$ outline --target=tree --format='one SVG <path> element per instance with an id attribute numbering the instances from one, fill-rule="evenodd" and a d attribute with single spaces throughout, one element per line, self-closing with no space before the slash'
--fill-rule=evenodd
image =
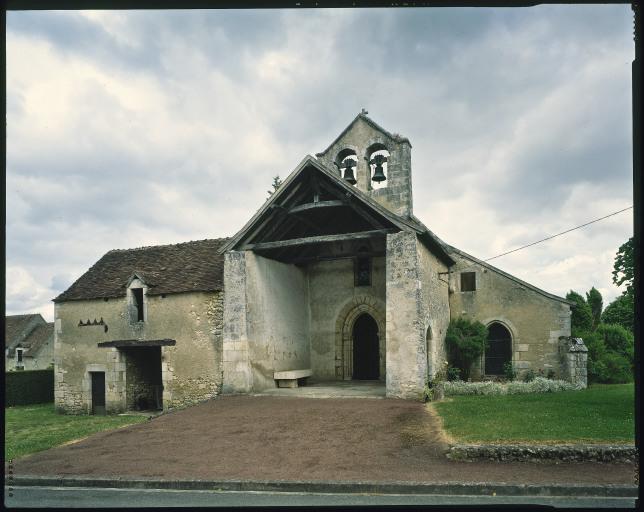
<path id="1" fill-rule="evenodd" d="M 581 337 L 580 332 L 585 332 L 592 331 L 593 327 L 593 317 L 591 308 L 584 298 L 583 296 L 572 290 L 566 295 L 566 299 L 575 303 L 575 307 L 572 307 L 571 316 L 571 330 L 573 337 Z"/>
<path id="2" fill-rule="evenodd" d="M 603 323 L 620 325 L 632 333 L 634 332 L 634 301 L 633 294 L 626 293 L 618 297 L 608 305 L 602 314 L 601 319 Z"/>
<path id="3" fill-rule="evenodd" d="M 614 352 L 626 358 L 632 363 L 634 359 L 634 336 L 620 325 L 606 324 L 601 324 L 596 331 L 602 337 L 607 350 Z"/>
<path id="4" fill-rule="evenodd" d="M 273 181 L 272 184 L 273 190 L 269 190 L 267 191 L 269 199 L 276 191 L 277 191 L 282 184 L 282 179 L 277 175 L 273 177 Z"/>
<path id="5" fill-rule="evenodd" d="M 451 365 L 460 369 L 463 380 L 468 380 L 472 364 L 483 352 L 487 347 L 488 330 L 483 324 L 477 321 L 473 321 L 466 318 L 460 317 L 450 322 L 446 334 L 446 344 L 448 351 L 448 356 Z"/>
<path id="6" fill-rule="evenodd" d="M 633 336 L 621 326 L 600 324 L 595 331 L 578 332 L 578 337 L 582 337 L 588 350 L 587 369 L 588 382 L 593 383 L 622 383 L 633 382 Z"/>
<path id="7" fill-rule="evenodd" d="M 626 283 L 626 290 L 623 294 L 633 294 L 634 266 L 634 240 L 632 236 L 629 240 L 620 246 L 616 255 L 614 265 L 614 269 L 612 273 L 613 277 L 613 283 L 619 286 Z"/>
<path id="8" fill-rule="evenodd" d="M 589 305 L 591 311 L 592 319 L 592 329 L 595 330 L 601 321 L 601 316 L 603 305 L 603 299 L 601 293 L 593 286 L 590 291 L 586 293 L 587 304 Z"/>

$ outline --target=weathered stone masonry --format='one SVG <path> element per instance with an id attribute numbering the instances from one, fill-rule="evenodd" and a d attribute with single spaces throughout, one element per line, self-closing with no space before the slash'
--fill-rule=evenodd
<path id="1" fill-rule="evenodd" d="M 318 381 L 380 378 L 385 384 L 387 397 L 421 399 L 426 381 L 435 375 L 446 358 L 445 335 L 451 319 L 464 316 L 495 327 L 505 355 L 497 356 L 490 350 L 474 367 L 473 378 L 498 377 L 498 362 L 507 358 L 520 372 L 543 370 L 585 385 L 586 353 L 582 344 L 570 343 L 570 303 L 518 279 L 441 241 L 413 215 L 410 141 L 404 137 L 386 131 L 361 112 L 325 151 L 305 158 L 240 231 L 230 238 L 108 252 L 55 301 L 55 400 L 59 411 L 88 414 L 92 409 L 92 372 L 104 372 L 106 410 L 112 413 L 154 402 L 161 385 L 163 409 L 182 407 L 225 393 L 253 393 L 275 386 L 274 372 L 303 370 Z"/>

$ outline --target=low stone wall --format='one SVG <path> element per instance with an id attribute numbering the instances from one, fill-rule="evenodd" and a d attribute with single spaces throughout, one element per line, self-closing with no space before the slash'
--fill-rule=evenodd
<path id="1" fill-rule="evenodd" d="M 637 450 L 635 446 L 629 445 L 581 445 L 564 444 L 560 445 L 453 445 L 446 455 L 450 459 L 467 461 L 484 459 L 488 460 L 509 462 L 513 461 L 536 462 L 592 462 L 629 463 L 637 460 Z"/>

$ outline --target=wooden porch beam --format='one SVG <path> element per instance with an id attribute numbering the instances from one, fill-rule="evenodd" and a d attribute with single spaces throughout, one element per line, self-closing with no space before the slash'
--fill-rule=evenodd
<path id="1" fill-rule="evenodd" d="M 256 250 L 279 249 L 289 247 L 316 244 L 340 241 L 372 238 L 385 235 L 397 231 L 394 229 L 382 229 L 359 232 L 309 237 L 270 242 L 264 242 L 252 244 L 246 244 L 242 250 Z"/>
<path id="2" fill-rule="evenodd" d="M 310 203 L 301 204 L 293 207 L 289 209 L 289 213 L 292 214 L 313 209 L 320 208 L 326 208 L 343 206 L 346 204 L 342 201 L 338 200 L 329 200 L 327 201 L 321 201 Z"/>

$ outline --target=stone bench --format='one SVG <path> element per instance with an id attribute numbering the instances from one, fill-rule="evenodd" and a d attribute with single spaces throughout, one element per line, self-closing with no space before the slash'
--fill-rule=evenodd
<path id="1" fill-rule="evenodd" d="M 293 370 L 274 372 L 274 379 L 277 383 L 277 386 L 281 388 L 294 388 L 298 387 L 298 381 L 309 377 L 313 374 L 311 369 L 303 369 L 301 370 Z"/>

